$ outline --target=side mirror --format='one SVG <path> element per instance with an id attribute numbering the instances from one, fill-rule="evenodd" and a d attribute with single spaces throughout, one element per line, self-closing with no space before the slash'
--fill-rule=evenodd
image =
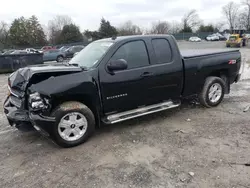
<path id="1" fill-rule="evenodd" d="M 108 70 L 111 72 L 120 70 L 124 70 L 127 69 L 128 65 L 126 60 L 122 59 L 117 59 L 119 60 L 110 61 L 107 66 Z"/>

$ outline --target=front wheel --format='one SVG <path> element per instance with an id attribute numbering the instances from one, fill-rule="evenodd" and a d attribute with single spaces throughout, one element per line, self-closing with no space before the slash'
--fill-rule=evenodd
<path id="1" fill-rule="evenodd" d="M 202 105 L 209 108 L 210 107 L 214 107 L 219 105 L 223 99 L 224 97 L 226 85 L 224 81 L 221 78 L 217 77 L 208 77 L 206 80 L 202 90 L 198 97 L 199 97 L 199 100 Z"/>
<path id="2" fill-rule="evenodd" d="M 64 60 L 63 56 L 58 56 L 56 60 L 58 62 L 63 62 Z"/>
<path id="3" fill-rule="evenodd" d="M 85 105 L 79 102 L 73 102 L 75 101 L 71 102 L 66 102 L 56 108 L 52 114 L 55 117 L 56 121 L 54 127 L 52 128 L 51 135 L 54 140 L 59 146 L 66 147 L 71 147 L 76 146 L 86 141 L 89 137 L 94 132 L 95 126 L 95 118 L 91 110 Z"/>

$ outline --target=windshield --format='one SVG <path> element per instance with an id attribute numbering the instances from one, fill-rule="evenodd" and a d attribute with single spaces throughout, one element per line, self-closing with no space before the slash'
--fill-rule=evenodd
<path id="1" fill-rule="evenodd" d="M 68 47 L 62 46 L 64 47 L 62 47 L 58 50 L 62 51 L 65 51 Z"/>
<path id="2" fill-rule="evenodd" d="M 101 58 L 113 44 L 113 42 L 109 42 L 105 41 L 107 42 L 94 42 L 88 45 L 82 50 L 74 57 L 70 60 L 69 64 L 78 64 L 79 66 L 89 68 L 94 66 Z"/>
<path id="3" fill-rule="evenodd" d="M 229 40 L 233 41 L 236 40 L 236 36 L 230 36 Z"/>

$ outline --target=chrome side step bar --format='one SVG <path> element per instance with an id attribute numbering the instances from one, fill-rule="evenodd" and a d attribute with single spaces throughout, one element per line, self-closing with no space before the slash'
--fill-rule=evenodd
<path id="1" fill-rule="evenodd" d="M 110 115 L 103 119 L 103 122 L 107 124 L 113 124 L 127 120 L 142 116 L 158 112 L 173 108 L 179 107 L 181 103 L 180 102 L 176 103 L 174 103 L 171 101 L 167 101 L 167 102 L 146 106 L 132 110 L 127 111 L 115 114 Z"/>

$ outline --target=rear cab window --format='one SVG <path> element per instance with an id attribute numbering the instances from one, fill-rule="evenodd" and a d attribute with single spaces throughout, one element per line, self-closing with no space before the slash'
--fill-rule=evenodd
<path id="1" fill-rule="evenodd" d="M 140 67 L 149 66 L 149 59 L 148 54 L 145 43 L 141 40 L 136 40 L 138 41 L 133 41 L 126 43 L 119 47 L 119 48 L 114 54 L 111 59 L 111 60 L 115 60 L 122 59 L 126 60 L 128 64 L 128 69 L 138 68 Z"/>
<path id="2" fill-rule="evenodd" d="M 152 44 L 155 54 L 156 58 L 156 62 L 154 63 L 158 64 L 171 63 L 172 61 L 172 50 L 170 44 L 167 39 L 163 39 L 159 38 L 160 39 L 152 39 Z"/>

